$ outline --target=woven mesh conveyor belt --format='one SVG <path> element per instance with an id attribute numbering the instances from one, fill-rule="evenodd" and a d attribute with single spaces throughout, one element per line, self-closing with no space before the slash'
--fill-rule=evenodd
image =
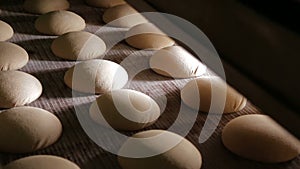
<path id="1" fill-rule="evenodd" d="M 76 63 L 72 61 L 66 61 L 53 55 L 50 49 L 51 42 L 56 37 L 41 35 L 35 30 L 33 24 L 37 16 L 25 12 L 22 8 L 22 0 L 0 1 L 0 19 L 9 23 L 15 29 L 15 34 L 10 41 L 19 44 L 27 50 L 30 56 L 30 62 L 21 70 L 36 76 L 41 82 L 44 88 L 43 95 L 36 101 L 29 105 L 43 108 L 55 114 L 61 120 L 64 129 L 63 134 L 59 141 L 55 144 L 45 149 L 29 154 L 7 154 L 1 153 L 0 158 L 2 165 L 19 158 L 31 155 L 40 154 L 48 154 L 61 156 L 75 162 L 83 169 L 116 169 L 120 168 L 117 162 L 116 156 L 104 150 L 95 144 L 87 135 L 83 130 L 79 122 L 75 113 L 74 106 L 78 106 L 87 116 L 87 111 L 91 102 L 95 100 L 96 96 L 89 96 L 83 95 L 72 99 L 72 91 L 64 85 L 63 78 L 65 71 L 70 67 Z M 202 113 L 198 114 L 197 120 L 187 137 L 201 152 L 203 157 L 203 169 L 295 169 L 300 167 L 300 157 L 290 162 L 281 164 L 272 165 L 253 162 L 234 155 L 224 148 L 221 142 L 221 130 L 227 122 L 236 117 L 242 115 L 261 112 L 248 102 L 247 108 L 237 113 L 224 115 L 217 129 L 209 140 L 202 144 L 198 143 L 199 134 L 206 119 L 206 114 Z M 166 95 L 168 100 L 166 108 L 161 118 L 152 126 L 146 129 L 167 129 L 173 122 L 176 118 L 180 105 L 180 98 L 179 91 L 188 80 L 175 80 L 159 76 L 150 70 L 145 70 L 137 75 L 131 82 L 127 88 L 138 90 L 156 98 L 162 95 Z M 152 52 L 139 52 L 122 42 L 113 47 L 104 58 L 119 63 L 129 55 L 133 53 L 132 59 L 127 62 L 124 66 L 129 72 L 133 71 L 138 66 L 147 65 L 147 60 Z M 86 31 L 94 33 L 104 24 L 101 19 L 103 13 L 102 9 L 93 8 L 86 5 L 82 2 L 72 0 L 70 9 L 83 17 L 87 23 Z M 123 29 L 111 28 L 103 31 L 100 35 L 107 44 L 111 43 L 111 38 L 118 33 L 124 31 Z M 190 123 L 188 119 L 180 119 L 178 126 Z"/>

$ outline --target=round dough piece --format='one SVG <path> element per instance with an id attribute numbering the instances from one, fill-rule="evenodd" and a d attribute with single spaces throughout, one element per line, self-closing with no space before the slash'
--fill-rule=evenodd
<path id="1" fill-rule="evenodd" d="M 13 108 L 0 113 L 0 152 L 15 153 L 26 153 L 33 152 L 37 150 L 45 148 L 51 145 L 58 140 L 62 132 L 62 126 L 59 120 L 56 116 L 49 112 L 45 110 L 39 108 L 31 107 L 16 107 L 18 108 Z"/>
<path id="2" fill-rule="evenodd" d="M 223 99 L 221 95 L 216 97 L 220 103 L 225 101 L 225 106 L 223 110 L 223 113 L 230 113 L 242 110 L 246 105 L 247 101 L 248 100 L 231 87 L 226 84 L 221 78 L 215 77 L 202 77 L 204 78 L 199 78 L 191 81 L 186 84 L 181 91 L 181 98 L 184 103 L 191 108 L 205 112 L 209 112 L 211 106 L 212 96 L 212 89 L 215 90 L 216 95 L 223 92 L 227 93 L 225 95 L 226 100 L 224 100 Z M 216 104 L 212 105 L 216 106 Z"/>
<path id="3" fill-rule="evenodd" d="M 21 47 L 15 44 L 8 42 L 0 42 L 0 69 L 1 71 L 14 70 L 19 69 L 26 65 L 29 59 L 28 53 Z"/>
<path id="4" fill-rule="evenodd" d="M 93 59 L 99 57 L 104 54 L 106 50 L 106 46 L 104 41 L 102 39 L 95 35 L 88 32 L 78 31 L 74 32 L 71 32 L 64 34 L 53 41 L 52 45 L 51 46 L 52 52 L 57 56 L 65 59 L 72 60 L 86 60 Z"/>
<path id="5" fill-rule="evenodd" d="M 206 72 L 206 66 L 204 65 L 197 59 L 183 48 L 179 46 L 172 46 L 170 47 L 164 48 L 156 52 L 150 59 L 150 68 L 160 75 L 176 78 L 188 78 L 200 76 Z"/>
<path id="6" fill-rule="evenodd" d="M 93 120 L 102 125 L 107 126 L 108 123 L 112 127 L 117 130 L 138 130 L 142 129 L 151 125 L 159 118 L 160 114 L 160 109 L 158 105 L 152 98 L 147 95 L 137 91 L 126 89 L 119 89 L 106 93 L 102 95 L 91 105 L 90 110 L 90 115 Z"/>
<path id="7" fill-rule="evenodd" d="M 95 7 L 105 8 L 109 8 L 119 5 L 127 4 L 126 3 L 124 0 L 85 0 L 87 4 Z"/>
<path id="8" fill-rule="evenodd" d="M 146 18 L 145 18 L 131 6 L 128 4 L 124 4 L 122 5 L 118 5 L 108 9 L 104 12 L 103 17 L 103 21 L 109 25 L 112 26 L 116 27 L 120 27 L 129 28 L 139 24 L 148 22 Z"/>
<path id="9" fill-rule="evenodd" d="M 29 74 L 19 71 L 0 71 L 0 108 L 10 108 L 18 106 L 22 106 L 26 104 L 28 104 L 34 101 L 39 98 L 42 93 L 42 86 L 39 80 L 37 79 L 33 76 Z"/>
<path id="10" fill-rule="evenodd" d="M 129 29 L 129 30 L 126 34 L 126 41 L 129 45 L 138 49 L 149 49 L 158 50 L 163 48 L 172 46 L 175 44 L 174 40 L 173 40 L 155 26 L 154 24 L 150 23 L 144 23 L 135 26 Z"/>
<path id="11" fill-rule="evenodd" d="M 25 10 L 28 12 L 39 14 L 44 14 L 52 11 L 61 10 L 65 10 L 69 8 L 70 6 L 69 2 L 66 0 L 25 0 L 23 5 Z"/>
<path id="12" fill-rule="evenodd" d="M 253 160 L 261 162 L 270 163 L 276 163 L 285 162 L 293 159 L 300 154 L 300 143 L 298 139 L 293 136 L 287 131 L 267 115 L 261 115 L 256 114 L 252 115 L 246 115 L 238 117 L 230 121 L 224 128 L 222 134 L 222 139 L 224 146 L 232 152 L 242 157 Z"/>
<path id="13" fill-rule="evenodd" d="M 3 169 L 80 169 L 76 164 L 66 159 L 60 157 L 49 155 L 34 155 L 36 156 L 31 156 L 19 159 L 12 162 L 5 166 Z"/>
<path id="14" fill-rule="evenodd" d="M 44 14 L 38 17 L 38 18 L 35 22 L 35 29 L 41 33 L 51 35 L 61 35 L 70 32 L 76 31 L 80 31 L 84 29 L 86 25 L 84 19 L 80 16 L 74 13 L 73 12 L 60 10 L 61 11 L 55 11 Z"/>
<path id="15" fill-rule="evenodd" d="M 124 152 L 132 154 L 136 153 L 137 157 L 136 158 L 128 157 L 123 157 L 119 155 L 118 158 L 119 163 L 123 169 L 160 169 L 200 169 L 202 165 L 202 158 L 200 153 L 196 147 L 190 142 L 186 139 L 174 133 L 168 131 L 158 130 L 150 130 L 141 132 L 134 135 L 132 137 L 139 140 L 135 141 L 131 138 L 128 139 L 121 148 L 120 152 L 124 153 Z M 147 157 L 138 158 L 138 154 L 145 152 L 157 152 L 158 155 Z M 167 151 L 165 151 L 170 144 L 173 145 L 174 141 L 178 141 L 178 144 L 175 144 L 175 147 Z M 158 140 L 152 142 L 152 139 L 161 134 L 162 138 Z"/>
<path id="16" fill-rule="evenodd" d="M 0 41 L 5 41 L 9 39 L 13 36 L 14 32 L 12 27 L 8 24 L 7 23 L 0 20 Z"/>
<path id="17" fill-rule="evenodd" d="M 128 75 L 126 71 L 123 67 L 116 63 L 106 60 L 98 59 L 90 60 L 79 63 L 72 67 L 65 73 L 64 80 L 65 84 L 69 87 L 77 91 L 88 93 L 105 93 L 112 90 L 120 89 L 125 86 L 128 80 Z"/>

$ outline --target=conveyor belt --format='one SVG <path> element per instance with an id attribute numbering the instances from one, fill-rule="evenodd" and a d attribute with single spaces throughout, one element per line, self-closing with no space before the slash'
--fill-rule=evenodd
<path id="1" fill-rule="evenodd" d="M 15 33 L 13 37 L 10 41 L 18 44 L 25 48 L 30 56 L 30 62 L 21 70 L 36 76 L 41 82 L 44 88 L 43 95 L 36 101 L 30 104 L 32 106 L 43 108 L 57 115 L 63 124 L 63 135 L 57 143 L 45 149 L 29 154 L 0 154 L 0 159 L 3 165 L 13 160 L 23 157 L 36 154 L 46 154 L 57 155 L 68 159 L 76 163 L 83 169 L 118 169 L 120 168 L 114 155 L 97 146 L 85 133 L 81 127 L 74 111 L 74 106 L 78 106 L 87 117 L 90 103 L 98 96 L 90 95 L 83 95 L 80 97 L 72 98 L 72 91 L 68 87 L 64 85 L 63 78 L 65 71 L 76 62 L 61 59 L 53 55 L 50 49 L 51 42 L 56 36 L 47 36 L 39 34 L 34 28 L 34 22 L 38 15 L 27 14 L 22 8 L 22 0 L 0 1 L 0 19 L 5 21 L 14 27 Z M 236 117 L 244 114 L 261 113 L 249 102 L 247 106 L 244 110 L 237 113 L 224 115 L 217 129 L 209 140 L 202 144 L 198 143 L 199 134 L 206 118 L 206 114 L 202 113 L 198 115 L 197 120 L 187 137 L 200 151 L 203 157 L 203 169 L 298 169 L 300 165 L 300 157 L 290 162 L 275 165 L 263 164 L 247 160 L 234 155 L 224 148 L 221 142 L 221 130 L 227 122 Z M 180 105 L 180 90 L 188 80 L 175 80 L 163 77 L 156 74 L 150 70 L 145 70 L 135 77 L 128 87 L 145 93 L 155 98 L 163 95 L 167 95 L 168 103 L 164 113 L 157 123 L 146 129 L 167 129 L 173 122 L 177 115 Z M 71 3 L 71 10 L 82 16 L 86 20 L 87 26 L 85 31 L 94 33 L 104 24 L 101 19 L 104 10 L 87 6 L 82 2 L 78 0 L 73 0 Z M 121 42 L 108 52 L 104 58 L 119 63 L 125 58 L 136 50 Z M 129 71 L 138 65 L 147 64 L 147 60 L 152 52 L 142 52 L 135 55 L 135 59 L 123 66 Z M 114 35 L 114 31 L 126 31 L 122 29 L 112 28 L 100 36 L 109 44 L 109 38 Z M 181 119 L 179 125 L 183 125 L 190 122 L 188 119 Z"/>

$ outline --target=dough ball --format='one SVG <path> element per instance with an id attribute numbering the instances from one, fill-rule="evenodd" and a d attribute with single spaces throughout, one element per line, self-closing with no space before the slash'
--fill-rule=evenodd
<path id="1" fill-rule="evenodd" d="M 56 116 L 49 112 L 45 110 L 39 108 L 31 107 L 16 107 L 18 108 L 13 108 L 0 113 L 0 152 L 15 153 L 26 153 L 33 152 L 37 150 L 45 148 L 51 145 L 58 140 L 62 132 L 62 126 L 59 120 Z"/>
<path id="2" fill-rule="evenodd" d="M 128 4 L 124 4 L 122 5 L 118 5 L 108 9 L 104 12 L 103 17 L 103 21 L 109 25 L 111 26 L 118 27 L 122 27 L 129 28 L 142 23 L 148 22 L 146 18 L 145 18 L 138 12 L 132 7 Z"/>
<path id="3" fill-rule="evenodd" d="M 120 90 L 115 90 L 104 94 L 99 97 L 91 106 L 90 111 L 90 115 L 93 120 L 102 125 L 106 126 L 105 121 L 111 126 L 115 129 L 120 130 L 138 130 L 142 129 L 151 125 L 159 118 L 160 114 L 160 109 L 158 105 L 152 98 L 147 95 L 137 91 L 126 89 L 118 89 Z"/>
<path id="4" fill-rule="evenodd" d="M 66 0 L 25 0 L 23 5 L 25 10 L 28 12 L 39 14 L 44 14 L 53 11 L 60 10 L 64 10 L 68 9 L 70 5 L 68 1 Z"/>
<path id="5" fill-rule="evenodd" d="M 60 36 L 56 39 L 53 42 L 51 46 L 52 52 L 57 56 L 65 59 L 72 60 L 86 60 L 93 59 L 99 57 L 104 54 L 106 50 L 106 46 L 103 40 L 97 36 L 88 32 L 78 31 L 74 32 L 71 32 L 64 34 Z"/>
<path id="6" fill-rule="evenodd" d="M 61 10 L 62 11 L 55 11 L 44 14 L 38 17 L 38 18 L 35 22 L 35 29 L 41 33 L 51 35 L 61 35 L 70 32 L 76 31 L 80 31 L 84 29 L 86 25 L 84 19 L 78 15 L 74 13 L 69 11 L 65 11 Z"/>
<path id="7" fill-rule="evenodd" d="M 251 115 L 246 115 L 238 117 L 230 121 L 224 128 L 222 134 L 222 139 L 224 146 L 232 152 L 242 157 L 252 160 L 268 163 L 276 163 L 285 162 L 291 160 L 296 157 L 300 154 L 300 142 L 295 137 L 290 134 L 282 127 L 267 115 L 262 115 L 255 114 Z"/>
<path id="8" fill-rule="evenodd" d="M 131 28 L 130 29 L 126 34 L 126 41 L 129 45 L 138 49 L 149 49 L 158 50 L 167 47 L 172 46 L 176 43 L 175 42 L 153 24 L 151 23 L 144 23 L 135 26 Z"/>
<path id="9" fill-rule="evenodd" d="M 223 108 L 221 104 L 225 102 L 225 106 L 222 113 L 230 113 L 238 111 L 243 109 L 246 105 L 247 99 L 240 94 L 235 90 L 226 84 L 221 78 L 215 77 L 202 77 L 204 78 L 199 78 L 191 81 L 186 84 L 181 91 L 181 98 L 184 103 L 191 108 L 205 112 L 209 112 L 211 106 L 212 96 L 212 89 L 217 94 L 216 98 L 220 105 L 215 103 L 212 105 L 216 106 L 220 106 L 219 109 Z M 226 95 L 223 97 L 222 93 Z"/>
<path id="10" fill-rule="evenodd" d="M 90 60 L 79 63 L 72 67 L 65 73 L 64 80 L 66 85 L 71 88 L 77 91 L 88 93 L 105 93 L 112 90 L 120 89 L 125 86 L 128 80 L 128 75 L 126 71 L 123 67 L 116 63 L 106 60 L 98 59 Z"/>
<path id="11" fill-rule="evenodd" d="M 0 20 L 0 41 L 5 41 L 9 39 L 13 36 L 14 32 L 12 27 L 8 24 L 7 23 Z"/>
<path id="12" fill-rule="evenodd" d="M 126 4 L 127 3 L 123 0 L 85 0 L 87 4 L 88 4 L 95 7 L 106 8 L 110 8 L 115 6 L 120 5 Z"/>
<path id="13" fill-rule="evenodd" d="M 142 132 L 133 135 L 133 138 L 129 138 L 124 144 L 121 148 L 119 154 L 125 152 L 135 156 L 135 154 L 137 158 L 126 157 L 118 156 L 119 163 L 123 169 L 180 169 L 200 169 L 202 165 L 202 158 L 200 153 L 196 147 L 190 142 L 184 138 L 174 133 L 168 131 L 158 130 L 150 130 Z M 146 152 L 154 152 L 158 154 L 150 157 L 145 157 L 139 158 L 139 153 L 143 154 Z M 170 145 L 176 145 L 174 147 L 168 150 Z M 161 138 L 155 138 L 159 136 Z M 136 140 L 132 140 L 135 138 Z"/>
<path id="14" fill-rule="evenodd" d="M 151 69 L 155 71 L 157 73 L 166 76 L 176 78 L 189 78 L 199 76 L 205 73 L 206 71 L 206 66 L 204 65 L 197 59 L 183 48 L 179 46 L 172 46 L 170 47 L 164 48 L 156 52 L 150 59 L 150 65 Z"/>
<path id="15" fill-rule="evenodd" d="M 1 71 L 14 70 L 19 69 L 26 65 L 29 59 L 28 53 L 21 47 L 15 44 L 8 42 L 0 42 L 0 69 Z"/>
<path id="16" fill-rule="evenodd" d="M 10 163 L 3 168 L 4 169 L 80 169 L 76 164 L 66 159 L 60 157 L 49 155 L 34 155 L 36 156 L 31 156 L 19 159 Z"/>
<path id="17" fill-rule="evenodd" d="M 33 76 L 29 74 L 23 72 L 17 71 L 0 71 L 0 108 L 10 108 L 18 106 L 22 106 L 26 104 L 28 104 L 34 101 L 39 98 L 42 93 L 42 86 L 39 80 L 37 79 Z"/>

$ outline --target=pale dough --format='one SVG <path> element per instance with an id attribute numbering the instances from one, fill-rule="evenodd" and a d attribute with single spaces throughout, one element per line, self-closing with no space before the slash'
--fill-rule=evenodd
<path id="1" fill-rule="evenodd" d="M 12 27 L 8 24 L 7 23 L 0 20 L 0 41 L 5 41 L 9 39 L 13 36 L 14 32 Z"/>
<path id="2" fill-rule="evenodd" d="M 230 121 L 224 128 L 222 134 L 222 140 L 226 148 L 232 152 L 242 157 L 252 160 L 268 163 L 279 163 L 288 161 L 293 159 L 297 157 L 300 153 L 300 143 L 298 139 L 293 136 L 287 131 L 267 115 L 252 114 L 254 115 L 246 115 L 238 117 Z"/>
<path id="3" fill-rule="evenodd" d="M 54 40 L 51 46 L 52 52 L 57 56 L 65 59 L 72 60 L 87 60 L 97 58 L 104 54 L 106 47 L 105 43 L 102 39 L 95 35 L 91 33 L 82 31 L 77 31 L 75 32 L 71 32 L 64 34 L 60 36 Z"/>
<path id="4" fill-rule="evenodd" d="M 19 46 L 15 44 L 8 42 L 0 42 L 0 71 L 14 70 L 19 69 L 26 65 L 29 59 L 28 52 L 27 54 L 26 50 Z"/>
<path id="5" fill-rule="evenodd" d="M 0 113 L 0 152 L 15 153 L 26 153 L 33 152 L 37 150 L 45 148 L 51 145 L 57 141 L 60 136 L 62 132 L 62 126 L 59 120 L 56 116 L 49 112 L 45 110 L 39 108 L 31 107 L 19 107 L 13 108 Z"/>
<path id="6" fill-rule="evenodd" d="M 224 82 L 221 78 L 215 77 L 203 77 L 193 80 L 192 80 L 185 85 L 181 91 L 181 98 L 183 102 L 191 108 L 205 112 L 209 112 L 211 105 L 220 106 L 219 109 L 223 109 L 223 113 L 230 113 L 242 110 L 246 106 L 247 100 L 245 97 L 240 94 L 235 90 Z M 216 94 L 217 101 L 221 103 L 225 103 L 225 107 L 221 107 L 219 104 L 211 104 L 212 100 L 212 88 Z M 225 93 L 224 98 L 219 93 Z M 220 113 L 219 111 L 214 113 Z"/>
<path id="7" fill-rule="evenodd" d="M 150 68 L 156 72 L 157 73 L 166 76 L 176 78 L 188 78 L 200 76 L 206 72 L 206 66 L 204 65 L 197 59 L 183 48 L 179 46 L 172 46 L 170 47 L 164 48 L 156 52 L 150 59 Z"/>
<path id="8" fill-rule="evenodd" d="M 35 77 L 29 74 L 19 71 L 0 71 L 0 108 L 10 108 L 23 105 L 28 104 L 34 101 L 39 98 L 42 93 L 42 86 L 39 80 L 35 78 Z"/>
<path id="9" fill-rule="evenodd" d="M 132 7 L 128 4 L 125 4 L 121 5 L 115 6 L 106 10 L 103 15 L 103 21 L 109 25 L 111 26 L 118 27 L 122 27 L 129 28 L 142 23 L 149 22 L 145 18 Z"/>
<path id="10" fill-rule="evenodd" d="M 118 89 L 120 90 L 115 90 L 104 94 L 99 97 L 91 106 L 90 111 L 90 115 L 93 120 L 102 125 L 107 126 L 105 122 L 109 125 L 115 129 L 120 130 L 138 130 L 142 129 L 151 125 L 159 118 L 160 114 L 160 109 L 156 102 L 152 98 L 147 95 L 137 91 L 126 89 Z M 131 117 L 126 119 L 126 116 Z"/>
<path id="11" fill-rule="evenodd" d="M 59 11 L 55 11 L 44 14 L 38 17 L 38 18 L 35 22 L 35 29 L 41 33 L 51 35 L 61 35 L 69 32 L 76 31 L 80 31 L 84 29 L 86 25 L 84 19 L 80 16 L 73 12 L 61 10 Z"/>
<path id="12" fill-rule="evenodd" d="M 123 169 L 182 169 L 200 169 L 202 165 L 202 157 L 198 149 L 190 142 L 186 139 L 174 133 L 168 131 L 158 130 L 150 130 L 142 132 L 133 135 L 133 138 L 139 138 L 139 140 L 135 141 L 131 138 L 126 141 L 119 152 L 119 154 L 122 153 L 134 154 L 138 156 L 139 153 L 152 152 L 156 152 L 159 154 L 149 157 L 135 158 L 118 156 L 118 160 L 120 165 Z M 159 140 L 151 142 L 150 140 L 162 134 L 163 134 Z M 176 146 L 168 150 L 168 145 L 174 145 Z M 174 141 L 178 142 L 178 144 L 173 143 Z"/>
<path id="13" fill-rule="evenodd" d="M 169 37 L 154 25 L 155 24 L 149 23 L 144 23 L 135 26 L 129 29 L 125 36 L 126 36 L 126 41 L 129 45 L 138 49 L 149 49 L 158 50 L 167 47 L 173 46 L 175 43 L 175 41 Z"/>
<path id="14" fill-rule="evenodd" d="M 65 73 L 64 80 L 66 85 L 71 88 L 77 91 L 88 93 L 105 93 L 112 90 L 120 89 L 125 86 L 128 80 L 128 75 L 126 71 L 123 67 L 116 63 L 107 60 L 97 59 L 93 59 L 95 60 L 90 60 L 79 63 L 72 67 Z"/>
<path id="15" fill-rule="evenodd" d="M 85 0 L 86 3 L 92 6 L 96 7 L 105 8 L 109 8 L 119 5 L 125 4 L 127 3 L 123 0 Z"/>
<path id="16" fill-rule="evenodd" d="M 25 0 L 23 5 L 25 10 L 31 13 L 42 14 L 44 14 L 52 11 L 61 10 L 65 10 L 69 8 L 70 6 L 69 2 L 66 0 Z"/>
<path id="17" fill-rule="evenodd" d="M 49 155 L 35 155 L 33 156 L 25 157 L 14 161 L 5 166 L 3 169 L 81 169 L 76 164 L 66 159 L 60 157 Z"/>

